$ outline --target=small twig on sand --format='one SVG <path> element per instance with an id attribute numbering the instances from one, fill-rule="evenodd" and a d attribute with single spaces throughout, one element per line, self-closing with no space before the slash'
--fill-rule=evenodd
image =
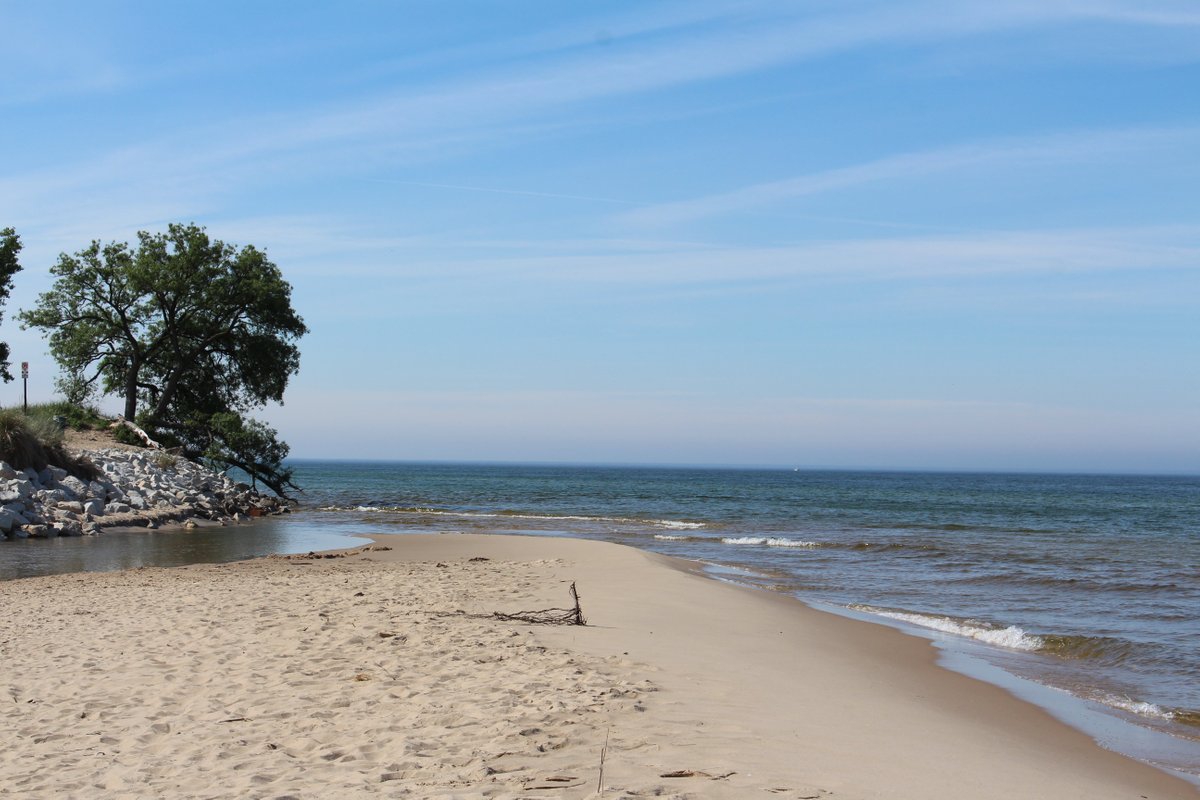
<path id="1" fill-rule="evenodd" d="M 600 757 L 599 772 L 597 788 L 597 792 L 601 797 L 603 794 L 603 776 L 607 750 L 611 728 L 610 726 L 606 731 L 606 735 L 605 742 L 602 748 Z"/>

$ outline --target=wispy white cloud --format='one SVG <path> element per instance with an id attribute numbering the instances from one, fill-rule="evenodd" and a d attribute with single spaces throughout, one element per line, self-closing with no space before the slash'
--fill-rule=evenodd
<path id="1" fill-rule="evenodd" d="M 718 247 L 654 253 L 640 252 L 500 258 L 414 264 L 411 268 L 443 274 L 501 275 L 546 281 L 644 285 L 819 279 L 825 281 L 884 281 L 938 278 L 965 278 L 1000 275 L 1067 274 L 1092 272 L 1200 269 L 1200 229 L 1193 227 L 1149 227 L 1145 228 L 1007 232 L 803 243 L 784 247 Z"/>
<path id="2" fill-rule="evenodd" d="M 638 205 L 635 203 L 624 200 L 581 195 L 541 192 L 490 187 L 410 181 L 375 178 L 364 178 L 371 182 L 427 188 L 442 189 L 461 191 L 554 199 L 564 199 L 600 203 L 623 205 Z"/>
<path id="3" fill-rule="evenodd" d="M 1086 163 L 1121 152 L 1142 151 L 1168 145 L 1200 145 L 1200 127 L 1187 126 L 1174 128 L 1096 130 L 1012 139 L 985 141 L 887 156 L 867 162 L 754 185 L 691 199 L 645 207 L 622 214 L 621 219 L 628 223 L 653 226 L 679 223 L 737 212 L 799 197 L 816 195 L 879 182 L 918 178 L 978 166 L 1022 167 Z"/>
<path id="4" fill-rule="evenodd" d="M 50 166 L 0 175 L 0 218 L 26 231 L 31 248 L 74 250 L 92 237 L 113 238 L 172 219 L 197 219 L 226 206 L 229 198 L 298 173 L 317 180 L 375 177 L 404 163 L 421 163 L 537 135 L 537 127 L 570 124 L 585 103 L 735 75 L 885 41 L 931 40 L 1090 17 L 1164 26 L 1191 24 L 1194 13 L 1179 3 L 1079 3 L 1063 1 L 1047 3 L 931 3 L 803 7 L 783 3 L 716 4 L 624 17 L 607 26 L 601 18 L 551 36 L 517 42 L 503 68 L 406 87 L 357 100 L 194 124 L 80 160 L 67 157 Z M 634 211 L 626 219 L 651 224 L 709 217 L 807 195 L 989 164 L 1079 161 L 1115 152 L 1197 137 L 1196 128 L 1099 131 L 970 144 L 906 154 Z M 621 198 L 446 181 L 444 185 L 535 196 L 571 195 L 614 203 Z M 742 253 L 750 264 L 785 259 L 771 250 Z M 583 47 L 589 36 L 613 30 L 613 42 L 601 47 Z M 104 76 L 108 70 L 80 67 L 78 72 Z M 95 53 L 81 64 L 104 59 Z"/>
<path id="5" fill-rule="evenodd" d="M 719 287 L 720 291 L 774 291 L 780 283 L 838 284 L 847 283 L 935 282 L 944 287 L 979 279 L 1118 274 L 1200 275 L 1200 227 L 1194 225 L 1025 230 L 814 241 L 772 247 L 715 245 L 692 241 L 599 239 L 491 240 L 461 242 L 439 237 L 378 237 L 354 225 L 315 220 L 280 220 L 266 226 L 254 221 L 243 228 L 251 242 L 270 231 L 275 241 L 293 242 L 271 251 L 286 259 L 295 254 L 305 275 L 377 281 L 423 281 L 464 287 L 450 294 L 461 300 L 467 286 L 487 297 L 510 290 L 529 295 L 529 287 L 537 287 L 536 297 L 554 291 Z M 232 240 L 241 227 L 221 225 L 222 235 Z"/>
<path id="6" fill-rule="evenodd" d="M 1068 17 L 1078 17 L 1084 19 L 1095 19 L 1119 23 L 1128 23 L 1153 26 L 1182 27 L 1200 27 L 1200 10 L 1191 0 L 1160 0 L 1156 2 L 1139 2 L 1127 0 L 1059 0 L 1045 5 Z"/>
<path id="7" fill-rule="evenodd" d="M 695 10 L 683 5 L 616 18 L 610 25 L 597 16 L 570 29 L 517 42 L 503 65 L 485 64 L 467 76 L 439 78 L 355 100 L 193 124 L 83 160 L 66 158 L 52 167 L 11 173 L 0 181 L 0 212 L 9 224 L 34 224 L 50 218 L 75 218 L 95 233 L 99 217 L 125 218 L 128 225 L 184 213 L 193 217 L 238 192 L 302 169 L 308 176 L 365 173 L 487 147 L 528 135 L 527 125 L 555 125 L 572 118 L 586 104 L 742 74 L 884 42 L 930 41 L 1087 18 L 1161 25 L 1190 24 L 1192 14 L 1179 4 L 1075 3 L 934 3 L 798 6 L 791 4 L 707 4 Z M 904 155 L 638 212 L 640 220 L 706 215 L 792 196 L 991 161 L 1064 158 L 1089 145 L 1086 137 L 986 144 Z M 75 72 L 94 77 L 110 73 L 103 54 L 92 54 Z M 1153 132 L 1093 135 L 1092 147 L 1121 146 L 1120 137 L 1150 139 Z M 603 47 L 582 44 L 611 29 L 614 38 Z M 525 192 L 525 187 L 507 186 L 504 191 Z"/>

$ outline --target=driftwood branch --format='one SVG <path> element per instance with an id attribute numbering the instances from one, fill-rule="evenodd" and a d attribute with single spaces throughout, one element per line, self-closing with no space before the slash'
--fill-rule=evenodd
<path id="1" fill-rule="evenodd" d="M 124 427 L 130 430 L 143 440 L 147 447 L 154 449 L 163 449 L 161 444 L 155 441 L 141 428 L 121 415 L 117 415 L 112 427 Z"/>
<path id="2" fill-rule="evenodd" d="M 573 625 L 586 626 L 586 620 L 582 613 L 579 596 L 573 581 L 569 589 L 573 600 L 573 607 L 568 609 L 555 608 L 532 611 L 523 611 L 510 614 L 495 611 L 492 616 L 497 619 L 508 621 L 514 621 L 538 624 Z"/>

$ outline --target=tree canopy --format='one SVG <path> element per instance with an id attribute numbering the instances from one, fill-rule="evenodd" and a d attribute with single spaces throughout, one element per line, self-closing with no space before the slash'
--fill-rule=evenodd
<path id="1" fill-rule="evenodd" d="M 124 398 L 124 415 L 165 441 L 180 445 L 187 455 L 239 467 L 280 494 L 291 484 L 289 471 L 281 465 L 288 449 L 269 427 L 244 416 L 269 402 L 282 402 L 287 383 L 300 367 L 297 342 L 308 330 L 291 305 L 291 287 L 265 253 L 249 245 L 240 249 L 209 237 L 202 226 L 172 224 L 166 233 L 139 232 L 136 250 L 125 243 L 96 242 L 72 256 L 63 253 L 51 271 L 56 278 L 51 290 L 41 295 L 35 308 L 20 313 L 22 324 L 48 332 L 51 352 L 64 372 L 66 384 L 83 393 L 92 388 Z"/>
<path id="2" fill-rule="evenodd" d="M 21 268 L 18 258 L 22 245 L 19 237 L 11 227 L 0 230 L 0 309 L 7 300 L 11 290 L 13 277 Z M 0 378 L 7 383 L 13 379 L 9 369 L 10 365 L 9 361 L 10 349 L 8 343 L 0 342 Z"/>

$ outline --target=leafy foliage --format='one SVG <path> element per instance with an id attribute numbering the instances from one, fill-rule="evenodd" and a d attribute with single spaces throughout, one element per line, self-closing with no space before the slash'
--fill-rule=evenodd
<path id="1" fill-rule="evenodd" d="M 18 258 L 22 245 L 19 237 L 11 227 L 0 230 L 0 308 L 10 295 L 13 277 L 21 268 Z M 10 349 L 8 343 L 0 342 L 0 378 L 7 383 L 13 379 L 9 369 L 9 361 Z"/>
<path id="2" fill-rule="evenodd" d="M 247 473 L 255 483 L 261 481 L 279 495 L 285 495 L 288 487 L 297 488 L 292 481 L 292 470 L 281 466 L 289 451 L 288 446 L 276 438 L 276 431 L 256 420 L 244 418 L 237 413 L 228 412 L 213 415 L 210 419 L 208 429 L 210 437 L 208 446 L 204 452 L 204 457 L 211 462 L 237 467 Z"/>
<path id="3" fill-rule="evenodd" d="M 226 414 L 241 420 L 249 411 L 270 402 L 281 402 L 288 382 L 300 364 L 296 342 L 308 330 L 291 305 L 291 287 L 264 253 L 250 245 L 240 249 L 209 237 L 201 226 L 172 224 L 166 233 L 139 232 L 136 250 L 125 243 L 101 244 L 97 241 L 73 256 L 63 254 L 51 271 L 56 280 L 51 290 L 41 295 L 36 308 L 21 312 L 22 324 L 48 332 L 51 351 L 65 374 L 60 383 L 82 398 L 93 388 L 125 398 L 125 415 L 164 442 L 176 442 L 193 458 L 217 453 L 240 459 L 220 462 L 245 468 L 244 460 L 258 471 L 250 474 L 278 490 L 290 484 L 290 473 L 281 466 L 287 447 L 274 439 L 275 431 L 251 420 L 232 426 Z M 261 440 L 247 452 L 247 430 Z M 255 459 L 239 457 L 253 450 Z"/>

